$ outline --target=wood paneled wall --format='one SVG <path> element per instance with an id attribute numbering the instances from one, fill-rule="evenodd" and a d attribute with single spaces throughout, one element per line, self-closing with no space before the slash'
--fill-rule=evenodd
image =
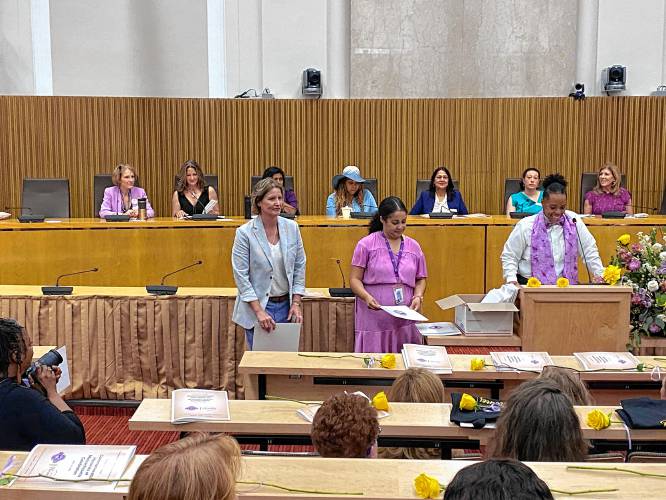
<path id="1" fill-rule="evenodd" d="M 666 99 L 658 97 L 599 97 L 579 101 L 563 98 L 358 100 L 260 100 L 2 96 L 0 100 L 0 154 L 3 176 L 0 191 L 2 205 L 17 206 L 21 204 L 21 182 L 24 177 L 69 177 L 73 217 L 89 217 L 93 214 L 92 175 L 109 172 L 119 161 L 134 164 L 159 216 L 169 216 L 173 178 L 183 160 L 197 159 L 205 172 L 220 175 L 221 212 L 230 215 L 242 214 L 242 198 L 249 190 L 250 176 L 260 174 L 267 165 L 279 165 L 295 178 L 296 192 L 305 214 L 324 214 L 326 196 L 331 192 L 330 179 L 347 164 L 359 165 L 364 176 L 378 178 L 380 197 L 397 194 L 410 206 L 415 200 L 415 179 L 429 177 L 434 167 L 445 163 L 460 182 L 463 195 L 471 212 L 499 213 L 505 177 L 517 177 L 527 165 L 537 166 L 544 174 L 559 171 L 571 181 L 571 208 L 578 209 L 580 173 L 597 170 L 604 161 L 614 161 L 627 176 L 628 186 L 639 205 L 659 207 L 666 178 Z"/>

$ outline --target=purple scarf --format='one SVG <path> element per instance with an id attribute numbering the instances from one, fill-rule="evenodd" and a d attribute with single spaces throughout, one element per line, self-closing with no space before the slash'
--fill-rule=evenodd
<path id="1" fill-rule="evenodd" d="M 541 283 L 551 285 L 556 284 L 558 277 L 555 271 L 555 265 L 549 236 L 547 230 L 547 223 L 545 217 L 541 211 L 535 218 L 531 236 L 531 266 L 532 276 L 537 278 Z M 564 214 L 559 223 L 563 228 L 565 250 L 564 255 L 564 265 L 562 274 L 572 284 L 578 284 L 578 250 L 576 229 L 572 220 Z"/>

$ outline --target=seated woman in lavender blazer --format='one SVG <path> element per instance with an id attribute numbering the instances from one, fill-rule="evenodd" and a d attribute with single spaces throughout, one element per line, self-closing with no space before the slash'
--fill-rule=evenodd
<path id="1" fill-rule="evenodd" d="M 149 201 L 146 193 L 142 188 L 134 186 L 137 178 L 135 170 L 131 165 L 125 164 L 120 164 L 113 170 L 112 179 L 114 186 L 106 188 L 104 192 L 104 196 L 99 213 L 100 217 L 104 218 L 108 215 L 125 214 L 134 218 L 138 217 L 138 199 L 146 198 L 146 214 L 148 218 L 154 217 L 154 211 Z"/>
<path id="2" fill-rule="evenodd" d="M 449 171 L 446 167 L 441 166 L 436 168 L 433 172 L 431 178 L 430 186 L 427 191 L 423 191 L 415 204 L 409 212 L 410 215 L 428 214 L 434 212 L 444 212 L 456 210 L 458 215 L 466 215 L 468 212 L 460 192 L 454 188 L 451 175 Z"/>

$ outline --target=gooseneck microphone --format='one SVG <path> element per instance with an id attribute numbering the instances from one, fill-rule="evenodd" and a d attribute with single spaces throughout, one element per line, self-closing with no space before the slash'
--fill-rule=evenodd
<path id="1" fill-rule="evenodd" d="M 353 297 L 354 295 L 353 291 L 349 288 L 347 286 L 344 273 L 342 268 L 340 259 L 334 259 L 341 274 L 343 287 L 341 288 L 329 288 L 329 293 L 331 297 Z"/>
<path id="2" fill-rule="evenodd" d="M 42 286 L 42 293 L 45 295 L 70 295 L 73 290 L 72 286 L 59 286 L 60 279 L 64 277 L 82 274 L 87 273 L 97 272 L 100 270 L 97 268 L 93 268 L 85 270 L 69 273 L 62 274 L 57 277 L 55 286 Z"/>
<path id="3" fill-rule="evenodd" d="M 198 260 L 191 264 L 178 269 L 172 272 L 166 274 L 161 278 L 160 285 L 147 285 L 146 290 L 149 294 L 156 295 L 175 295 L 179 287 L 175 286 L 163 285 L 166 278 L 173 275 L 190 268 L 203 264 L 203 260 Z"/>
<path id="4" fill-rule="evenodd" d="M 576 232 L 577 236 L 577 245 L 579 243 L 582 254 L 583 259 L 586 267 L 588 278 L 588 284 L 592 284 L 591 275 L 589 265 L 586 257 L 586 253 L 584 248 L 582 242 L 577 226 L 577 220 L 574 216 L 572 219 Z"/>
<path id="5" fill-rule="evenodd" d="M 343 288 L 347 288 L 346 283 L 345 276 L 341 266 L 341 262 L 340 259 L 336 259 L 336 263 L 341 275 L 343 284 Z"/>

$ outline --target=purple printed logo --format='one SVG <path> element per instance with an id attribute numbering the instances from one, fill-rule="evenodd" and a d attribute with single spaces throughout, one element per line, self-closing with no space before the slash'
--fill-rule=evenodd
<path id="1" fill-rule="evenodd" d="M 65 454 L 62 452 L 58 452 L 58 453 L 52 456 L 51 458 L 51 462 L 53 463 L 57 463 L 65 459 Z"/>
<path id="2" fill-rule="evenodd" d="M 193 411 L 198 409 L 198 407 L 194 406 L 189 406 L 185 408 L 186 410 Z"/>

